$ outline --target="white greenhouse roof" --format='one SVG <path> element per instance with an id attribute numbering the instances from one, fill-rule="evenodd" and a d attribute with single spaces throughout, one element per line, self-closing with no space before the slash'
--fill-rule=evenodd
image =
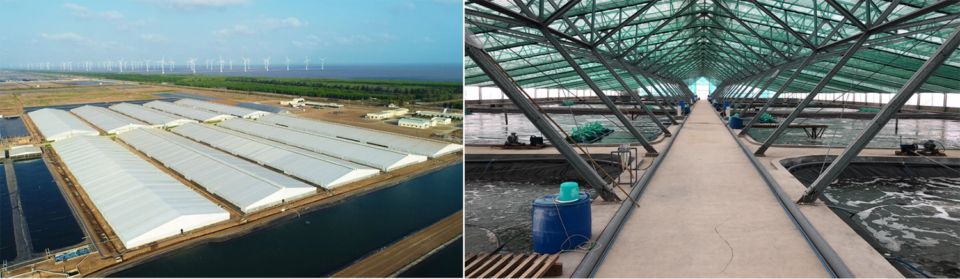
<path id="1" fill-rule="evenodd" d="M 462 145 L 424 139 L 398 134 L 314 120 L 290 116 L 272 114 L 261 117 L 258 121 L 282 125 L 294 129 L 331 137 L 337 137 L 369 144 L 386 147 L 391 149 L 414 154 L 423 155 L 433 158 L 463 150 Z"/>
<path id="2" fill-rule="evenodd" d="M 116 105 L 110 106 L 111 109 L 153 125 L 158 125 L 164 127 L 178 126 L 187 123 L 196 123 L 197 121 L 158 110 L 138 105 L 126 103 L 121 103 Z"/>
<path id="3" fill-rule="evenodd" d="M 228 114 L 222 114 L 208 111 L 185 106 L 178 105 L 173 103 L 158 101 L 153 101 L 145 104 L 143 106 L 174 114 L 191 119 L 203 122 L 207 122 L 220 121 L 231 118 L 235 117 Z"/>
<path id="4" fill-rule="evenodd" d="M 199 124 L 189 124 L 174 128 L 173 132 L 186 137 L 279 170 L 285 173 L 322 186 L 329 189 L 351 182 L 378 175 L 380 171 L 374 168 L 368 167 L 309 151 L 297 148 L 219 127 Z"/>
<path id="5" fill-rule="evenodd" d="M 428 157 L 420 155 L 415 155 L 347 140 L 330 138 L 265 123 L 241 119 L 232 119 L 216 124 L 219 126 L 286 144 L 302 148 L 345 160 L 378 168 L 382 170 L 388 171 L 413 164 L 426 161 Z"/>
<path id="6" fill-rule="evenodd" d="M 143 245 L 179 234 L 229 219 L 229 213 L 139 156 L 106 137 L 79 136 L 53 143 L 53 148 L 87 194 L 93 203 L 127 249 Z"/>
<path id="7" fill-rule="evenodd" d="M 177 104 L 190 107 L 236 116 L 242 118 L 249 118 L 254 119 L 269 114 L 268 112 L 235 106 L 221 104 L 191 99 L 182 99 L 175 102 Z"/>
<path id="8" fill-rule="evenodd" d="M 141 121 L 121 114 L 103 107 L 96 107 L 87 105 L 69 110 L 93 125 L 109 134 L 119 134 L 134 129 L 151 126 L 150 125 Z"/>
<path id="9" fill-rule="evenodd" d="M 97 136 L 101 133 L 94 128 L 88 125 L 75 116 L 65 111 L 56 109 L 41 109 L 27 114 L 47 141 L 53 141 L 65 139 L 72 136 L 79 135 L 88 135 Z"/>
<path id="10" fill-rule="evenodd" d="M 220 196 L 238 207 L 246 213 L 278 204 L 285 200 L 289 200 L 315 193 L 317 188 L 292 178 L 226 153 L 177 135 L 162 130 L 148 129 L 139 129 L 117 136 L 122 140 L 190 180 L 195 182 L 211 193 Z"/>

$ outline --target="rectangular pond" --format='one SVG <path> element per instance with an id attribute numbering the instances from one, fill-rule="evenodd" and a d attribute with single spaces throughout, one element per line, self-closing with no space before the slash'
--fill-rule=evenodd
<path id="1" fill-rule="evenodd" d="M 0 163 L 0 261 L 13 261 L 17 256 L 16 244 L 12 221 L 12 204 L 10 198 L 6 175 L 6 171 L 4 171 L 4 165 Z"/>
<path id="2" fill-rule="evenodd" d="M 932 119 L 900 119 L 898 128 L 895 120 L 890 120 L 870 143 L 866 147 L 889 148 L 899 148 L 901 137 L 904 144 L 931 139 L 940 142 L 948 149 L 955 149 L 960 148 L 960 121 L 956 120 Z M 790 124 L 821 124 L 829 126 L 820 139 L 809 139 L 802 129 L 787 129 L 773 144 L 821 146 L 845 146 L 851 143 L 872 119 L 837 119 L 815 118 L 797 118 Z M 764 142 L 776 129 L 749 129 L 749 135 L 758 142 Z"/>
<path id="3" fill-rule="evenodd" d="M 15 170 L 22 208 L 32 241 L 34 252 L 42 253 L 47 249 L 52 251 L 74 245 L 83 241 L 85 236 L 72 213 L 56 182 L 42 159 L 34 159 L 14 162 Z"/>

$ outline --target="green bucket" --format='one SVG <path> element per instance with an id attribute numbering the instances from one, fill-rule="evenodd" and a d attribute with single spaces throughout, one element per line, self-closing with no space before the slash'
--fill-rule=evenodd
<path id="1" fill-rule="evenodd" d="M 574 182 L 563 182 L 561 185 L 560 192 L 559 196 L 557 200 L 559 202 L 571 202 L 576 201 L 580 199 L 579 188 L 578 183 Z"/>

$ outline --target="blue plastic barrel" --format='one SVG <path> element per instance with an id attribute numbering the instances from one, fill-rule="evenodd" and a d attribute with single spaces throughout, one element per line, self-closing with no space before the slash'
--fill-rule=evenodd
<path id="1" fill-rule="evenodd" d="M 742 129 L 743 127 L 743 119 L 740 118 L 730 117 L 729 124 L 730 128 L 735 129 Z"/>
<path id="2" fill-rule="evenodd" d="M 591 218 L 590 195 L 584 192 L 580 192 L 580 199 L 574 202 L 562 203 L 555 202 L 558 195 L 550 195 L 532 201 L 532 221 L 534 252 L 542 254 L 554 254 L 564 250 L 574 249 L 583 243 L 589 241 L 591 234 Z"/>
<path id="3" fill-rule="evenodd" d="M 683 101 L 679 101 L 678 104 L 679 107 L 681 108 L 685 107 L 685 102 Z"/>
<path id="4" fill-rule="evenodd" d="M 730 106 L 730 102 L 723 102 L 723 110 L 725 110 Z"/>

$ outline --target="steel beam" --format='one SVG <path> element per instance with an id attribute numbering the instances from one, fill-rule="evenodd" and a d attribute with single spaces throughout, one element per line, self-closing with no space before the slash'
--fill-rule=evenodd
<path id="1" fill-rule="evenodd" d="M 585 179 L 590 186 L 595 189 L 600 197 L 606 201 L 616 201 L 620 200 L 610 189 L 594 168 L 587 163 L 567 142 L 565 137 L 560 134 L 538 110 L 536 105 L 529 99 L 525 95 L 504 70 L 482 49 L 469 43 L 471 38 L 467 38 L 467 43 L 465 47 L 465 52 L 490 78 L 517 107 L 525 116 L 552 144 Z"/>
<path id="2" fill-rule="evenodd" d="M 665 113 L 672 125 L 677 125 L 679 124 L 663 106 L 661 102 L 652 91 L 645 89 L 642 82 L 637 76 L 637 74 L 643 75 L 640 73 L 636 74 L 629 70 L 626 70 L 630 75 L 638 84 L 642 88 L 643 88 L 654 101 L 661 111 Z M 669 132 L 665 132 L 666 137 L 671 135 Z M 623 61 L 617 60 L 622 64 L 624 64 Z M 642 102 L 638 103 L 642 106 L 644 105 Z M 629 67 L 624 66 L 625 70 Z M 658 91 L 656 94 L 660 94 L 662 96 Z"/>
<path id="3" fill-rule="evenodd" d="M 826 188 L 847 166 L 879 132 L 887 123 L 890 119 L 915 93 L 929 78 L 950 56 L 960 45 L 960 28 L 957 28 L 948 38 L 915 73 L 904 85 L 890 101 L 873 119 L 867 126 L 855 139 L 823 172 L 807 189 L 797 202 L 807 204 L 812 203 L 821 196 Z"/>
<path id="4" fill-rule="evenodd" d="M 635 19 L 644 13 L 649 9 L 655 5 L 659 0 L 654 0 L 649 2 L 643 7 L 629 17 L 625 20 L 621 22 L 618 26 L 611 30 L 605 35 L 594 42 L 593 46 L 596 47 L 603 43 L 608 39 Z"/>
<path id="5" fill-rule="evenodd" d="M 749 107 L 751 107 L 756 101 L 771 84 L 775 81 L 778 76 L 782 71 L 783 70 L 779 69 L 773 73 L 768 81 L 763 85 L 758 93 L 751 99 L 749 103 L 746 104 L 740 112 L 741 115 L 744 115 Z M 759 115 L 755 117 L 755 118 L 760 116 Z"/>
<path id="6" fill-rule="evenodd" d="M 644 148 L 649 156 L 659 154 L 631 123 L 629 119 L 622 114 L 616 106 L 592 80 L 588 74 L 580 67 L 578 63 L 560 43 L 556 38 L 549 34 L 548 27 L 540 26 L 543 33 L 548 40 L 567 62 L 577 73 L 583 80 L 594 92 L 620 121 L 624 126 L 638 141 Z"/>
<path id="7" fill-rule="evenodd" d="M 757 114 L 757 115 L 761 115 L 767 111 L 772 104 L 790 85 L 801 73 L 801 71 L 809 65 L 813 61 L 816 56 L 815 53 L 811 53 L 801 64 L 794 72 L 784 83 L 780 88 L 765 104 Z M 751 127 L 759 121 L 759 117 L 754 117 L 748 124 L 744 126 L 739 135 L 747 135 Z"/>
<path id="8" fill-rule="evenodd" d="M 730 17 L 736 21 L 753 35 L 766 45 L 783 59 L 787 59 L 787 56 L 778 49 L 780 48 L 775 47 L 771 44 L 754 30 L 748 26 L 745 22 L 735 15 L 727 8 L 721 3 L 717 3 L 716 7 L 730 15 Z"/>
<path id="9" fill-rule="evenodd" d="M 596 49 L 592 49 L 594 55 L 598 57 L 600 62 L 610 73 L 627 92 L 640 106 L 644 106 L 643 110 L 665 135 L 669 136 L 671 133 L 650 110 L 646 109 L 645 105 L 639 95 L 634 91 L 630 87 L 620 76 L 610 64 L 598 53 Z"/>
<path id="10" fill-rule="evenodd" d="M 617 58 L 622 58 L 637 47 L 644 42 L 649 38 L 650 38 L 651 34 L 654 34 L 673 20 L 679 16 L 685 11 L 697 3 L 696 1 L 691 1 L 691 2 L 679 10 L 668 18 L 656 28 L 652 31 L 646 36 L 630 47 L 622 52 Z"/>
<path id="11" fill-rule="evenodd" d="M 762 4 L 761 4 L 756 0 L 749 0 L 756 8 L 760 10 L 772 19 L 777 23 L 785 30 L 801 41 L 803 45 L 812 50 L 816 50 L 816 47 L 794 30 L 787 24 L 769 10 Z"/>
<path id="12" fill-rule="evenodd" d="M 855 26 L 863 32 L 868 30 L 868 27 L 861 21 L 854 16 L 851 12 L 846 9 L 841 5 L 834 0 L 826 0 L 827 3 L 832 7 L 847 20 L 851 22 Z M 837 26 L 837 28 L 843 27 L 842 24 Z"/>
<path id="13" fill-rule="evenodd" d="M 564 17 L 565 13 L 575 6 L 581 1 L 579 0 L 572 0 L 566 4 L 558 9 L 541 23 L 545 24 L 543 25 L 549 25 L 554 21 L 562 17 Z"/>
<path id="14" fill-rule="evenodd" d="M 759 156 L 764 154 L 764 153 L 783 132 L 787 129 L 789 125 L 816 96 L 845 65 L 846 63 L 866 41 L 870 35 L 869 34 L 862 36 L 848 49 L 846 53 L 828 73 L 823 78 L 797 107 L 778 127 L 754 154 Z"/>

